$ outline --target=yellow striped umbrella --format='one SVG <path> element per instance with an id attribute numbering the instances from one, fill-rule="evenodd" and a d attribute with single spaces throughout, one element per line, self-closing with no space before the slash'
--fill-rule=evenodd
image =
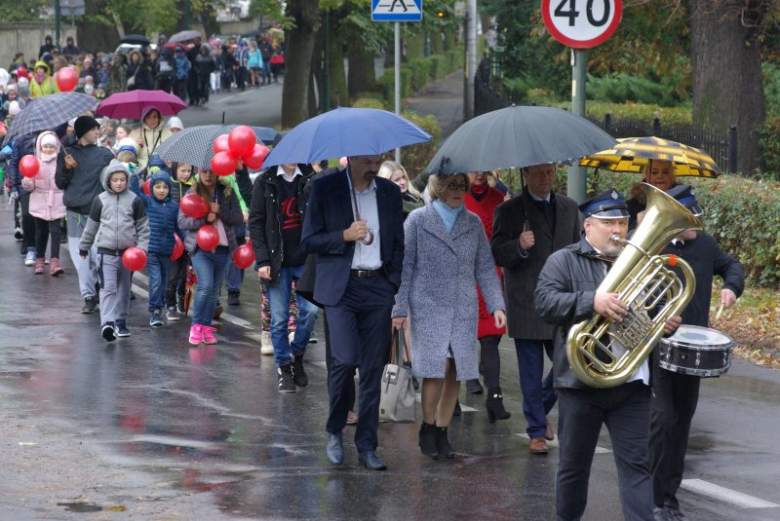
<path id="1" fill-rule="evenodd" d="M 620 139 L 613 149 L 605 150 L 583 158 L 580 163 L 581 166 L 604 169 L 616 172 L 623 172 L 644 173 L 649 160 L 662 160 L 672 162 L 674 166 L 674 172 L 676 176 L 695 176 L 711 178 L 715 178 L 722 173 L 711 156 L 699 149 L 674 141 L 649 136 Z"/>

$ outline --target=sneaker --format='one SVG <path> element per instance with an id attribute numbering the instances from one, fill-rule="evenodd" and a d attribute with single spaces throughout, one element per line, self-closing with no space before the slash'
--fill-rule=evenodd
<path id="1" fill-rule="evenodd" d="M 95 312 L 97 307 L 97 300 L 93 297 L 87 297 L 84 301 L 84 305 L 80 312 L 83 314 L 90 314 Z"/>
<path id="2" fill-rule="evenodd" d="M 181 319 L 181 315 L 179 313 L 176 307 L 177 306 L 170 306 L 167 308 L 166 319 L 169 321 L 177 321 Z"/>
<path id="3" fill-rule="evenodd" d="M 349 410 L 347 414 L 346 424 L 349 425 L 355 425 L 357 424 L 359 420 L 359 416 L 353 410 Z"/>
<path id="4" fill-rule="evenodd" d="M 194 345 L 198 345 L 202 343 L 202 326 L 199 324 L 192 324 L 190 331 L 189 340 L 190 344 Z"/>
<path id="5" fill-rule="evenodd" d="M 116 333 L 117 337 L 124 338 L 131 336 L 130 332 L 126 325 L 126 320 L 116 320 Z"/>
<path id="6" fill-rule="evenodd" d="M 229 291 L 228 294 L 228 305 L 240 305 L 240 292 L 236 291 Z"/>
<path id="7" fill-rule="evenodd" d="M 220 317 L 224 310 L 223 306 L 220 304 L 218 304 L 215 309 L 214 312 L 213 319 L 217 321 Z"/>
<path id="8" fill-rule="evenodd" d="M 35 264 L 34 272 L 36 275 L 40 275 L 44 274 L 45 268 L 45 266 L 44 259 L 36 259 Z"/>
<path id="9" fill-rule="evenodd" d="M 295 356 L 292 366 L 293 377 L 295 385 L 302 388 L 308 386 L 308 378 L 305 371 L 303 364 L 303 355 Z"/>
<path id="10" fill-rule="evenodd" d="M 28 251 L 26 255 L 24 263 L 26 267 L 27 266 L 31 267 L 36 264 L 37 257 L 37 253 L 34 251 Z"/>
<path id="11" fill-rule="evenodd" d="M 213 333 L 217 330 L 215 327 L 203 325 L 202 330 L 203 337 L 202 338 L 203 343 L 208 344 L 215 344 L 219 342 Z"/>
<path id="12" fill-rule="evenodd" d="M 101 332 L 101 336 L 108 342 L 113 342 L 116 338 L 115 326 L 113 322 L 108 322 L 102 326 Z"/>
<path id="13" fill-rule="evenodd" d="M 160 308 L 150 314 L 149 323 L 151 327 L 158 327 L 163 326 L 163 322 Z"/>
<path id="14" fill-rule="evenodd" d="M 177 310 L 180 315 L 185 316 L 187 313 L 185 309 L 184 300 L 184 296 L 180 296 L 178 297 L 177 298 L 177 307 L 176 305 Z"/>
<path id="15" fill-rule="evenodd" d="M 263 331 L 261 334 L 261 354 L 264 355 L 270 356 L 274 355 L 274 349 L 272 344 L 271 335 L 270 331 Z"/>
<path id="16" fill-rule="evenodd" d="M 14 236 L 17 242 L 18 241 L 22 241 L 23 239 L 23 233 L 21 228 L 20 227 L 16 227 L 14 231 Z"/>
<path id="17" fill-rule="evenodd" d="M 318 343 L 318 339 L 315 335 L 313 331 L 310 335 L 309 341 L 308 342 L 312 344 L 314 344 Z"/>
<path id="18" fill-rule="evenodd" d="M 279 376 L 279 383 L 278 385 L 280 393 L 292 393 L 296 392 L 296 386 L 294 381 L 294 377 L 292 371 L 292 366 L 288 364 L 281 366 L 276 370 Z"/>

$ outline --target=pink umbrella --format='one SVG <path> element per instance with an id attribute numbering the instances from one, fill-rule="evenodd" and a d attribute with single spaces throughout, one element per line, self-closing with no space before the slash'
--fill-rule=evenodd
<path id="1" fill-rule="evenodd" d="M 177 96 L 160 90 L 135 90 L 132 91 L 114 94 L 105 99 L 96 110 L 96 115 L 101 115 L 116 119 L 141 119 L 143 110 L 148 107 L 157 108 L 163 116 L 175 115 L 187 108 L 187 104 Z"/>

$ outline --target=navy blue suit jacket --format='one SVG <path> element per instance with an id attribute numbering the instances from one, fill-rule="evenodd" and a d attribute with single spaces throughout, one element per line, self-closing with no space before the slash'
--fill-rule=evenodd
<path id="1" fill-rule="evenodd" d="M 355 242 L 345 243 L 342 234 L 355 220 L 347 175 L 345 170 L 313 181 L 309 202 L 302 229 L 301 246 L 306 253 L 317 254 L 316 275 L 314 290 L 314 300 L 326 306 L 337 305 L 345 292 L 349 279 L 355 247 Z M 375 177 L 378 216 L 380 225 L 380 251 L 383 272 L 396 291 L 400 285 L 404 251 L 402 200 L 399 188 L 387 179 Z"/>

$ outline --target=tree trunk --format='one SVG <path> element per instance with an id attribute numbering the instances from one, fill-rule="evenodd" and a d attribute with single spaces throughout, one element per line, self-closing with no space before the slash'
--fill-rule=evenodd
<path id="1" fill-rule="evenodd" d="M 309 118 L 308 99 L 312 55 L 319 17 L 318 12 L 319 4 L 318 0 L 290 0 L 287 5 L 286 15 L 293 19 L 295 26 L 285 32 L 285 73 L 282 97 L 282 128 L 291 128 Z"/>
<path id="2" fill-rule="evenodd" d="M 347 56 L 349 65 L 348 74 L 348 88 L 351 99 L 356 99 L 361 92 L 370 92 L 376 89 L 376 76 L 374 62 L 374 54 L 357 43 L 357 40 L 352 40 L 348 43 Z"/>
<path id="3" fill-rule="evenodd" d="M 85 0 L 85 16 L 79 17 L 76 26 L 77 31 L 76 35 L 76 39 L 82 52 L 93 52 L 98 50 L 115 49 L 119 42 L 119 36 L 115 26 L 97 21 L 97 17 L 106 12 L 107 8 L 106 4 L 104 0 Z"/>
<path id="4" fill-rule="evenodd" d="M 344 40 L 340 21 L 347 13 L 342 9 L 331 13 L 329 17 L 328 38 L 328 70 L 330 105 L 331 108 L 336 108 L 340 106 L 349 106 L 349 95 L 344 64 L 344 57 L 343 46 Z"/>
<path id="5" fill-rule="evenodd" d="M 203 41 L 209 41 L 209 35 L 216 34 L 221 34 L 221 28 L 219 23 L 216 18 L 216 12 L 212 4 L 205 1 L 200 11 L 196 13 L 196 17 L 199 17 L 201 23 L 204 29 Z"/>
<path id="6" fill-rule="evenodd" d="M 738 170 L 747 175 L 760 166 L 759 130 L 764 122 L 766 112 L 760 56 L 760 38 L 768 1 L 720 0 L 688 0 L 691 30 L 693 93 L 693 123 L 724 133 L 732 125 L 736 125 L 738 132 Z M 728 165 L 718 165 L 725 170 Z"/>

